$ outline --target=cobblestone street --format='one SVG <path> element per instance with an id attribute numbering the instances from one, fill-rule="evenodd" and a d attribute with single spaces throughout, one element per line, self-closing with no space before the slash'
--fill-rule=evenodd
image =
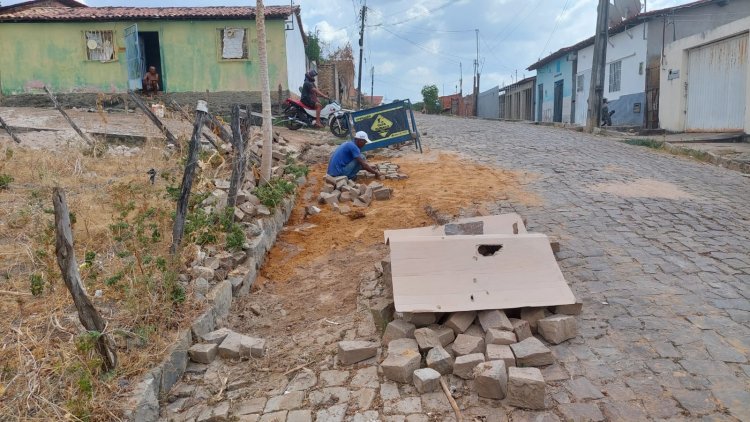
<path id="1" fill-rule="evenodd" d="M 419 115 L 417 121 L 426 151 L 454 151 L 486 165 L 525 174 L 522 189 L 541 198 L 540 205 L 526 206 L 506 199 L 488 208 L 491 213 L 516 212 L 526 218 L 528 231 L 558 236 L 562 250 L 556 254 L 562 271 L 584 308 L 578 318 L 578 337 L 551 347 L 557 362 L 541 370 L 548 387 L 545 411 L 529 411 L 515 408 L 502 401 L 482 399 L 465 387 L 473 383 L 448 374 L 445 379 L 459 392 L 456 399 L 467 421 L 626 421 L 661 420 L 750 421 L 750 254 L 750 180 L 737 172 L 605 138 L 557 128 L 516 123 Z M 338 340 L 378 340 L 366 301 L 382 292 L 371 266 L 386 250 L 379 247 L 355 258 L 368 268 L 351 280 L 341 279 L 341 289 L 358 287 L 357 311 L 335 320 L 311 321 L 302 332 L 291 332 L 278 321 L 270 328 L 279 331 L 269 342 L 266 360 L 233 362 L 217 360 L 208 365 L 192 364 L 162 406 L 162 420 L 219 421 L 455 421 L 454 414 L 442 391 L 419 394 L 413 385 L 387 381 L 377 367 L 382 355 L 346 367 L 333 358 Z M 252 314 L 277 312 L 284 317 L 282 294 L 271 285 L 236 302 L 226 326 L 237 330 Z M 321 272 L 352 256 L 335 254 L 329 261 L 316 264 Z M 299 359 L 284 363 L 282 370 L 269 369 L 280 356 L 294 356 Z M 297 288 L 309 289 L 319 281 L 313 277 Z M 398 153 L 414 154 L 410 148 Z"/>
<path id="2" fill-rule="evenodd" d="M 527 187 L 546 201 L 542 206 L 527 209 L 511 207 L 528 218 L 529 231 L 560 235 L 562 248 L 557 258 L 570 285 L 584 304 L 579 339 L 552 348 L 572 380 L 584 376 L 598 391 L 584 391 L 572 381 L 563 381 L 552 396 L 561 415 L 585 414 L 614 420 L 673 419 L 750 420 L 750 365 L 746 365 L 750 347 L 750 196 L 749 180 L 738 172 L 566 130 L 525 124 L 419 116 L 420 129 L 426 133 L 424 144 L 431 148 L 458 151 L 486 164 L 538 174 L 538 179 Z M 638 184 L 649 185 L 643 179 L 669 184 L 681 194 L 637 189 Z M 623 195 L 601 192 L 603 184 L 632 184 L 636 189 Z"/>

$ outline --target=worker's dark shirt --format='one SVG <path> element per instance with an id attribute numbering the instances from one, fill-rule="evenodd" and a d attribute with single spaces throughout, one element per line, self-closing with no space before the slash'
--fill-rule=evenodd
<path id="1" fill-rule="evenodd" d="M 314 107 L 317 102 L 317 96 L 314 92 L 315 84 L 314 82 L 306 78 L 304 83 L 302 87 L 301 97 L 301 101 L 306 105 L 310 107 Z"/>

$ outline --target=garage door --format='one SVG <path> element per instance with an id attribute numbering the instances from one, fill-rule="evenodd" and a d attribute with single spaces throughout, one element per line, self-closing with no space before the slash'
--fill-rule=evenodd
<path id="1" fill-rule="evenodd" d="M 688 74 L 688 93 L 686 129 L 690 131 L 723 131 L 744 130 L 744 121 L 746 98 L 747 60 L 747 51 L 748 35 L 744 34 L 696 48 L 689 51 Z"/>

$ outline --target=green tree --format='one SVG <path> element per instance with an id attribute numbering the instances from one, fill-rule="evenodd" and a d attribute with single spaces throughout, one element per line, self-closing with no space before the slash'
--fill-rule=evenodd
<path id="1" fill-rule="evenodd" d="M 319 64 L 322 62 L 322 45 L 319 34 L 319 30 L 314 32 L 308 31 L 307 36 L 307 44 L 305 47 L 305 52 L 309 60 Z"/>
<path id="2" fill-rule="evenodd" d="M 427 85 L 423 87 L 421 92 L 423 97 L 423 101 L 426 109 L 428 113 L 433 114 L 440 112 L 440 107 L 438 94 L 439 92 L 437 86 L 433 84 L 434 85 Z"/>

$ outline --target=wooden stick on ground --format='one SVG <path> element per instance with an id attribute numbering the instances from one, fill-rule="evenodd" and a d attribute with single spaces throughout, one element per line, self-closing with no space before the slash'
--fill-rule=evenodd
<path id="1" fill-rule="evenodd" d="M 136 94 L 132 91 L 128 91 L 130 97 L 135 103 L 144 113 L 162 132 L 166 136 L 167 140 L 175 145 L 179 144 L 176 138 L 172 133 L 166 126 Z"/>
<path id="2" fill-rule="evenodd" d="M 462 416 L 461 412 L 450 391 L 446 383 L 442 377 L 440 377 L 440 382 L 442 389 L 450 404 L 453 409 L 456 416 L 456 422 L 463 422 Z"/>
<path id="3" fill-rule="evenodd" d="M 84 133 L 73 121 L 67 114 L 60 105 L 55 97 L 45 85 L 44 89 L 49 97 L 52 101 L 54 106 L 61 114 L 64 118 L 70 125 L 89 145 L 93 147 L 94 143 L 89 136 Z"/>
<path id="4" fill-rule="evenodd" d="M 22 142 L 21 141 L 18 137 L 11 129 L 9 125 L 3 120 L 1 116 L 0 117 L 0 126 L 2 126 L 15 142 L 20 144 Z"/>
<path id="5" fill-rule="evenodd" d="M 73 244 L 73 237 L 68 209 L 64 191 L 60 188 L 53 188 L 53 202 L 55 214 L 56 242 L 56 256 L 65 284 L 71 295 L 78 312 L 79 320 L 86 330 L 99 333 L 96 339 L 96 349 L 102 357 L 102 366 L 105 373 L 117 367 L 117 357 L 114 343 L 105 329 L 107 324 L 98 312 L 88 297 L 82 284 Z"/>
<path id="6" fill-rule="evenodd" d="M 32 296 L 32 294 L 31 293 L 23 292 L 19 292 L 3 290 L 0 290 L 0 295 L 20 296 Z"/>

